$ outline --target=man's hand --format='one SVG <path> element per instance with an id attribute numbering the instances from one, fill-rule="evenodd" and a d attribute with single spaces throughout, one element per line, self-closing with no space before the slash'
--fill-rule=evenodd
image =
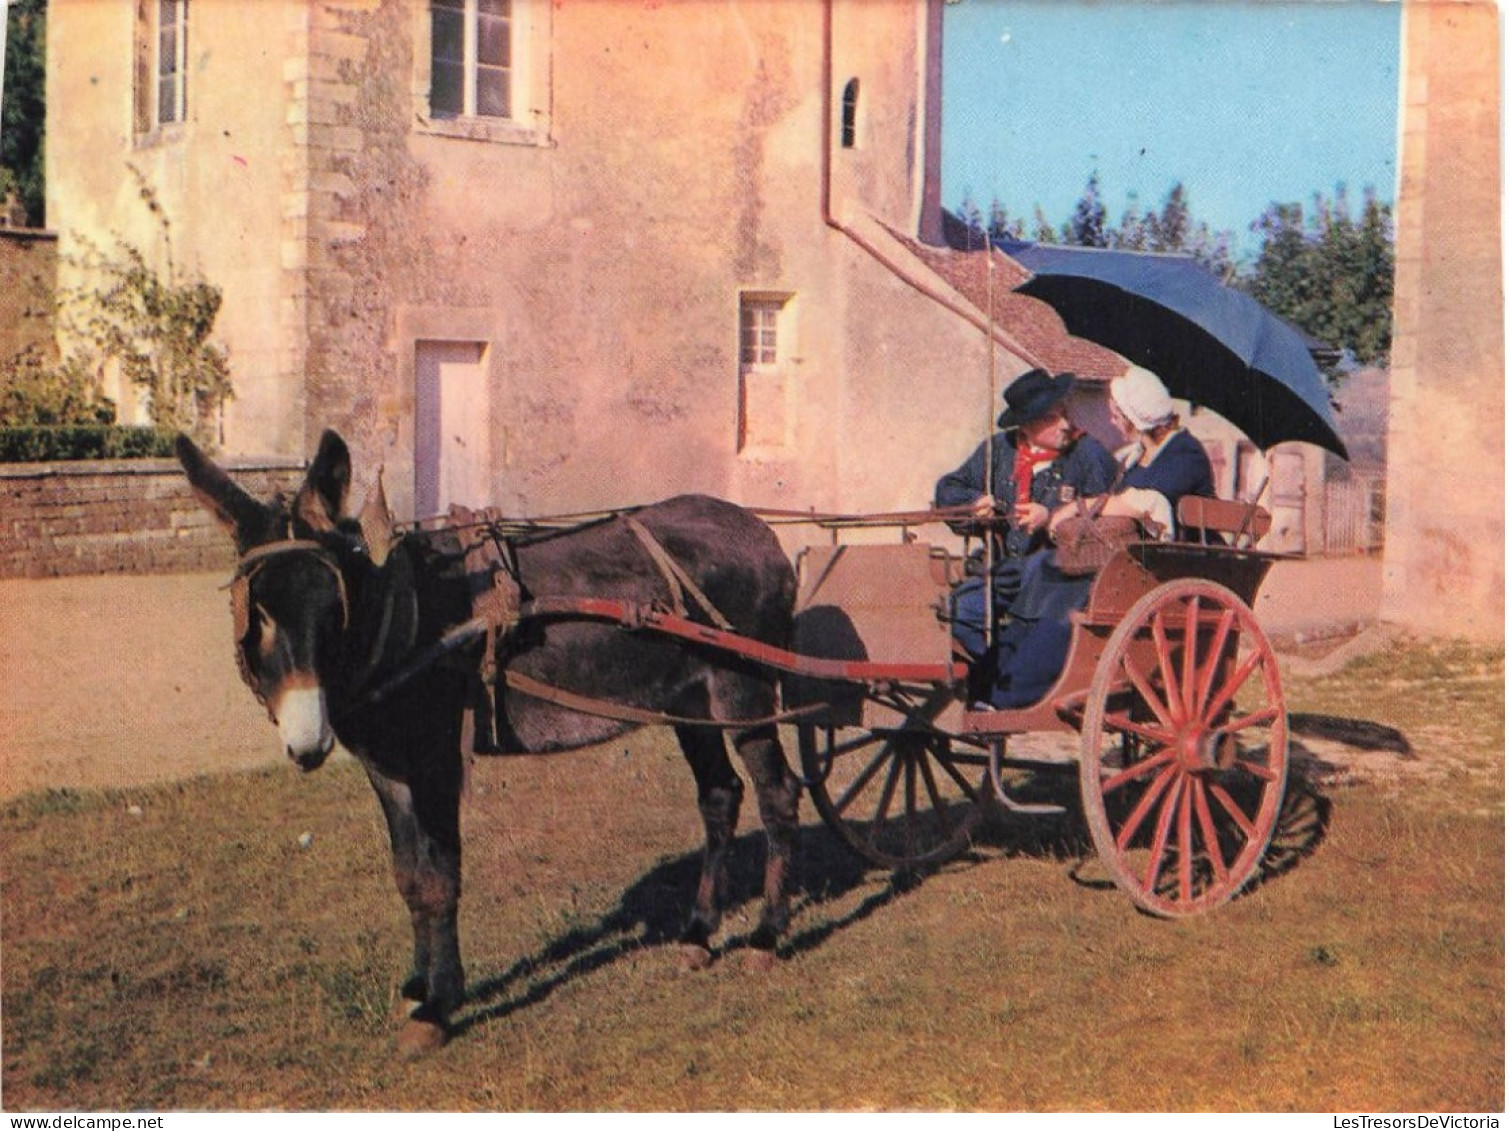
<path id="1" fill-rule="evenodd" d="M 999 512 L 998 504 L 993 496 L 985 494 L 976 498 L 971 507 L 971 515 L 978 519 L 990 519 L 996 517 Z"/>
<path id="2" fill-rule="evenodd" d="M 1018 526 L 1032 532 L 1040 530 L 1047 526 L 1050 518 L 1050 513 L 1044 505 L 1033 502 L 1018 504 L 1015 510 L 1015 518 Z"/>

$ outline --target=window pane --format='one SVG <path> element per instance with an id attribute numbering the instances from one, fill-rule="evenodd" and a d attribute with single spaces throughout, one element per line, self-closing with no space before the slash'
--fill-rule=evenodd
<path id="1" fill-rule="evenodd" d="M 432 64 L 431 78 L 430 111 L 432 118 L 454 118 L 463 112 L 463 94 L 464 66 L 459 62 L 451 63 L 438 61 Z"/>
<path id="2" fill-rule="evenodd" d="M 477 114 L 481 116 L 503 118 L 511 118 L 511 111 L 509 95 L 509 73 L 506 69 L 478 66 L 477 73 Z"/>
<path id="3" fill-rule="evenodd" d="M 503 67 L 509 66 L 511 62 L 510 42 L 511 34 L 511 25 L 509 20 L 488 16 L 481 16 L 478 22 L 478 63 Z"/>
<path id="4" fill-rule="evenodd" d="M 459 11 L 443 8 L 437 3 L 432 12 L 431 43 L 431 54 L 432 62 L 462 63 L 464 59 L 464 14 Z"/>
<path id="5" fill-rule="evenodd" d="M 478 0 L 478 12 L 484 15 L 507 17 L 511 14 L 511 0 Z"/>

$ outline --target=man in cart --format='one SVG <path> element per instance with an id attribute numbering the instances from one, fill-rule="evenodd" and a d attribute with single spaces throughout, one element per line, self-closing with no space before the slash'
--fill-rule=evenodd
<path id="1" fill-rule="evenodd" d="M 1020 376 L 1004 390 L 1005 409 L 996 422 L 1001 431 L 981 444 L 960 467 L 940 478 L 935 489 L 934 506 L 940 508 L 969 508 L 969 518 L 950 524 L 957 533 L 977 534 L 991 541 L 985 558 L 990 572 L 991 616 L 998 619 L 1020 591 L 1024 558 L 1048 545 L 1047 526 L 1053 512 L 1079 498 L 1107 493 L 1115 482 L 1117 463 L 1101 443 L 1075 428 L 1068 416 L 1067 401 L 1077 378 L 1071 373 L 1051 374 L 1037 367 Z M 986 579 L 979 575 L 964 582 L 954 592 L 953 634 L 974 662 L 974 670 L 987 680 L 994 675 L 995 664 L 986 662 L 996 635 L 986 624 Z"/>

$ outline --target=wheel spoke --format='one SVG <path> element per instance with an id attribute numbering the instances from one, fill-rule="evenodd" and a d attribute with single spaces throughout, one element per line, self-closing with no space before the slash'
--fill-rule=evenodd
<path id="1" fill-rule="evenodd" d="M 1179 887 L 1181 899 L 1186 905 L 1193 901 L 1193 845 L 1191 811 L 1191 795 L 1195 784 L 1192 778 L 1186 778 L 1180 797 L 1178 809 L 1178 825 Z"/>
<path id="2" fill-rule="evenodd" d="M 1160 797 L 1177 777 L 1178 769 L 1177 764 L 1169 764 L 1149 786 L 1136 807 L 1126 821 L 1116 839 L 1117 848 L 1124 852 L 1137 833 L 1141 825 Z"/>
<path id="3" fill-rule="evenodd" d="M 1102 795 L 1109 794 L 1128 782 L 1141 778 L 1153 770 L 1171 761 L 1174 756 L 1172 749 L 1164 749 L 1108 778 L 1103 779 L 1101 783 Z"/>
<path id="4" fill-rule="evenodd" d="M 1272 784 L 1278 782 L 1281 777 L 1280 771 L 1262 763 L 1248 760 L 1238 757 L 1232 765 L 1241 769 L 1262 781 Z"/>
<path id="5" fill-rule="evenodd" d="M 1224 788 L 1213 782 L 1209 786 L 1209 791 L 1212 795 L 1242 831 L 1249 842 L 1258 834 L 1256 827 L 1237 803 Z"/>
<path id="6" fill-rule="evenodd" d="M 1235 668 L 1219 692 L 1209 701 L 1203 720 L 1208 726 L 1235 696 L 1247 680 L 1264 660 L 1263 653 L 1259 650 L 1254 650 L 1244 661 Z"/>
<path id="7" fill-rule="evenodd" d="M 1268 725 L 1277 720 L 1281 713 L 1277 707 L 1269 707 L 1230 721 L 1214 729 L 1214 733 L 1221 734 L 1234 734 L 1251 727 Z"/>
<path id="8" fill-rule="evenodd" d="M 1170 731 L 1176 730 L 1177 725 L 1168 707 L 1150 684 L 1143 673 L 1131 661 L 1130 656 L 1122 656 L 1122 668 L 1148 707 L 1153 710 L 1160 722 Z"/>
<path id="9" fill-rule="evenodd" d="M 1207 848 L 1207 854 L 1219 884 L 1223 885 L 1229 882 L 1229 873 L 1223 857 L 1219 840 L 1210 808 L 1205 783 L 1196 781 L 1193 786 L 1194 800 L 1202 836 Z"/>
<path id="10" fill-rule="evenodd" d="M 1150 893 L 1156 891 L 1158 879 L 1161 873 L 1163 860 L 1167 847 L 1169 834 L 1176 806 L 1183 791 L 1183 776 L 1174 778 L 1174 786 L 1169 791 L 1160 809 L 1157 827 L 1143 884 L 1144 890 Z"/>
<path id="11" fill-rule="evenodd" d="M 955 764 L 959 759 L 953 754 L 947 739 L 935 737 L 930 744 L 933 758 L 969 801 L 973 803 L 979 800 L 979 790 L 960 773 Z M 936 788 L 936 778 L 931 769 L 931 764 L 924 760 L 924 768 L 934 789 Z M 980 756 L 980 762 L 989 762 L 984 757 Z"/>
<path id="12" fill-rule="evenodd" d="M 951 838 L 954 832 L 954 827 L 948 804 L 940 794 L 936 778 L 925 752 L 920 757 L 920 768 L 924 786 L 933 811 L 938 820 L 942 836 L 946 839 Z M 934 750 L 934 757 L 938 756 Z"/>
<path id="13" fill-rule="evenodd" d="M 1227 644 L 1236 616 L 1236 610 L 1229 607 L 1223 610 L 1210 643 L 1210 649 L 1199 677 L 1199 687 L 1191 709 L 1198 709 L 1198 704 L 1208 701 L 1214 682 L 1214 678 L 1226 649 Z"/>
<path id="14" fill-rule="evenodd" d="M 901 758 L 893 757 L 890 763 L 881 795 L 877 802 L 871 821 L 869 832 L 868 841 L 872 848 L 878 848 L 877 837 L 882 830 L 892 802 L 901 769 Z"/>
<path id="15" fill-rule="evenodd" d="M 1200 609 L 1199 597 L 1195 596 L 1190 599 L 1186 607 L 1182 661 L 1181 686 L 1184 718 L 1192 717 L 1196 707 L 1195 700 L 1196 677 L 1195 670 L 1195 661 L 1198 637 L 1198 621 Z"/>
<path id="16" fill-rule="evenodd" d="M 834 802 L 834 808 L 839 814 L 843 814 L 854 800 L 867 786 L 876 773 L 894 753 L 893 743 L 888 737 L 882 744 L 880 749 L 863 770 Z"/>
<path id="17" fill-rule="evenodd" d="M 1173 734 L 1168 730 L 1161 730 L 1145 724 L 1133 721 L 1126 712 L 1120 713 L 1106 713 L 1103 726 L 1108 729 L 1142 738 L 1157 745 L 1167 745 L 1173 741 Z"/>
<path id="18" fill-rule="evenodd" d="M 1184 717 L 1181 708 L 1177 685 L 1173 671 L 1171 648 L 1164 623 L 1164 612 L 1160 608 L 1152 619 L 1153 638 L 1159 667 L 1166 693 L 1166 699 L 1174 725 Z"/>

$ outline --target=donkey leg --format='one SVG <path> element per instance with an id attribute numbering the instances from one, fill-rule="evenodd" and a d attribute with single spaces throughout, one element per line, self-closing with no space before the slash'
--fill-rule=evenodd
<path id="1" fill-rule="evenodd" d="M 402 996 L 408 1004 L 410 1021 L 403 1041 L 405 1052 L 420 1052 L 444 1042 L 448 1016 L 463 998 L 464 982 L 456 923 L 460 891 L 459 780 L 421 778 L 411 784 L 386 775 L 370 765 L 366 769 L 386 816 L 392 845 L 395 883 L 410 913 L 414 942 L 413 966 L 402 987 Z"/>
<path id="2" fill-rule="evenodd" d="M 795 861 L 801 783 L 787 763 L 775 726 L 770 725 L 738 733 L 734 738 L 735 745 L 755 785 L 757 800 L 767 839 L 767 857 L 764 881 L 764 905 L 760 923 L 749 943 L 756 949 L 772 952 L 789 924 L 789 888 Z"/>
<path id="3" fill-rule="evenodd" d="M 676 727 L 677 737 L 697 784 L 699 809 L 703 820 L 706 836 L 702 870 L 690 919 L 679 941 L 690 949 L 689 961 L 702 966 L 710 955 L 710 940 L 720 924 L 727 886 L 727 851 L 734 838 L 744 786 L 728 759 L 726 745 L 720 732 L 703 727 Z"/>

